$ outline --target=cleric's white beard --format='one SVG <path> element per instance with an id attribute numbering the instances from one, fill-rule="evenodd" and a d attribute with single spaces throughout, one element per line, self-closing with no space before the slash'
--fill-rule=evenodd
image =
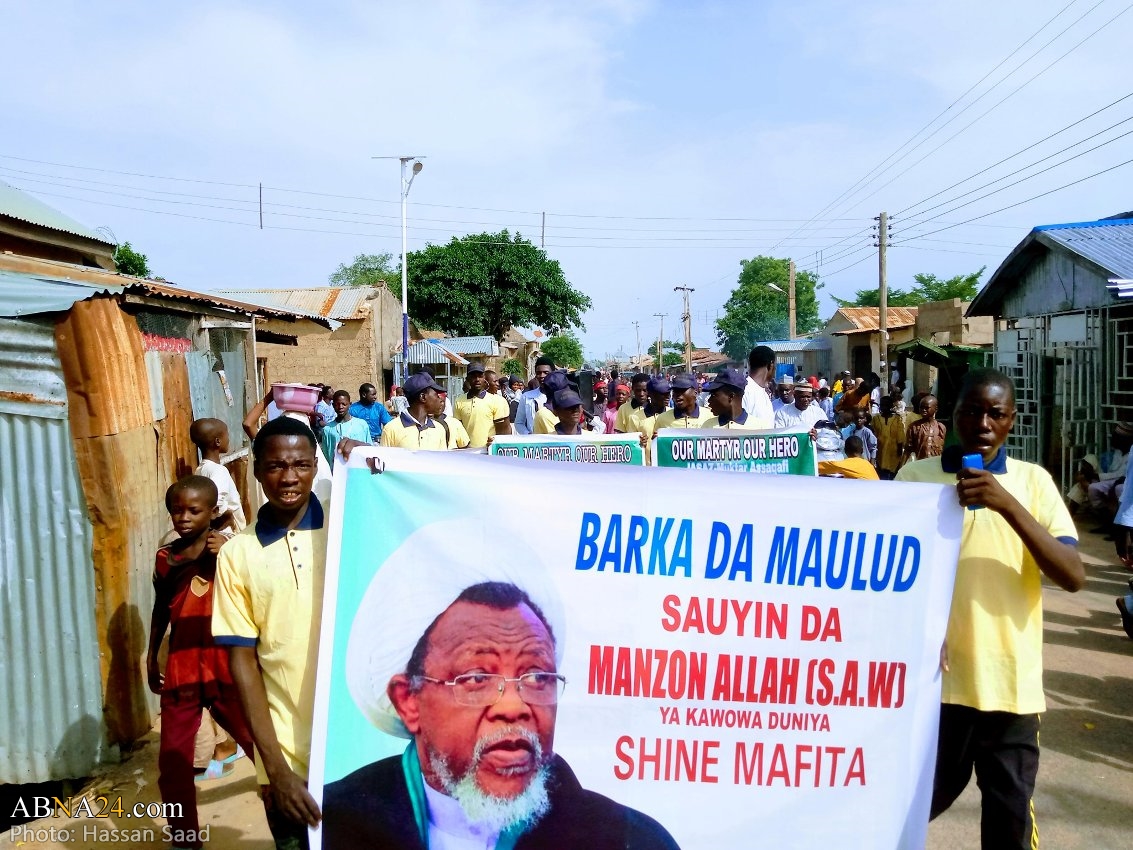
<path id="1" fill-rule="evenodd" d="M 476 745 L 467 770 L 459 777 L 454 776 L 443 755 L 428 747 L 427 754 L 430 766 L 446 794 L 457 801 L 469 822 L 497 832 L 502 832 L 513 827 L 533 826 L 548 810 L 550 805 L 547 789 L 548 770 L 544 760 L 544 754 L 537 736 L 525 729 L 505 729 L 479 740 Z M 521 735 L 531 743 L 538 769 L 524 790 L 514 797 L 501 797 L 486 792 L 476 783 L 476 775 L 485 750 L 492 744 Z"/>

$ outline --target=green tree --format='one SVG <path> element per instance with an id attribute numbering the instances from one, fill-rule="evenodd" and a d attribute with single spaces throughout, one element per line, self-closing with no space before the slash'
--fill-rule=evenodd
<path id="1" fill-rule="evenodd" d="M 832 297 L 839 307 L 880 307 L 880 288 L 855 291 L 855 298 L 849 300 Z M 907 291 L 899 289 L 889 289 L 887 295 L 887 306 L 892 307 L 908 307 L 920 305 L 925 300 L 915 291 Z"/>
<path id="2" fill-rule="evenodd" d="M 391 285 L 400 279 L 400 268 L 393 263 L 393 255 L 389 253 L 379 254 L 358 254 L 350 264 L 340 264 L 336 271 L 330 275 L 329 282 L 331 286 L 339 287 L 368 285 L 379 286 L 384 283 Z"/>
<path id="3" fill-rule="evenodd" d="M 955 298 L 959 298 L 964 301 L 972 301 L 978 293 L 980 288 L 980 279 L 986 270 L 986 266 L 982 266 L 978 271 L 965 275 L 958 275 L 945 280 L 939 280 L 935 275 L 923 273 L 915 274 L 914 278 L 917 283 L 913 290 L 922 296 L 925 302 L 949 300 Z"/>
<path id="4" fill-rule="evenodd" d="M 959 298 L 964 301 L 972 301 L 980 289 L 979 281 L 986 269 L 985 265 L 976 272 L 941 280 L 933 274 L 919 273 L 914 275 L 915 284 L 911 290 L 889 289 L 887 295 L 887 305 L 891 307 L 906 307 L 917 306 L 924 303 Z M 854 299 L 849 300 L 833 298 L 840 307 L 878 307 L 880 300 L 880 289 L 856 290 Z"/>
<path id="5" fill-rule="evenodd" d="M 113 258 L 118 272 L 123 274 L 147 278 L 151 276 L 151 271 L 148 265 L 147 256 L 132 249 L 131 244 L 127 241 L 118 246 L 114 253 Z"/>
<path id="6" fill-rule="evenodd" d="M 571 286 L 557 261 L 549 259 L 544 251 L 519 235 L 504 230 L 498 233 L 483 233 L 452 239 L 447 245 L 429 245 L 423 250 L 408 254 L 409 313 L 424 326 L 440 329 L 455 335 L 491 335 L 500 341 L 511 326 L 541 326 L 553 335 L 573 327 L 583 327 L 581 316 L 591 305 L 591 299 Z"/>
<path id="7" fill-rule="evenodd" d="M 663 367 L 678 365 L 684 362 L 684 348 L 683 343 L 679 343 L 674 341 L 666 340 L 663 343 Z M 655 342 L 650 345 L 647 353 L 656 360 L 657 354 L 657 343 Z M 691 347 L 696 348 L 695 344 Z"/>
<path id="8" fill-rule="evenodd" d="M 543 355 L 551 358 L 557 366 L 575 369 L 581 368 L 584 360 L 581 344 L 577 337 L 570 331 L 565 331 L 548 338 L 540 347 Z"/>
<path id="9" fill-rule="evenodd" d="M 789 260 L 757 255 L 754 259 L 741 261 L 741 269 L 736 286 L 725 305 L 725 315 L 716 322 L 718 341 L 724 352 L 734 359 L 743 359 L 754 346 L 764 341 L 787 338 L 789 331 L 788 289 L 789 283 Z M 796 334 L 806 334 L 819 329 L 817 290 L 823 287 L 814 273 L 799 270 L 796 274 Z M 780 291 L 773 290 L 769 284 L 774 284 Z"/>
<path id="10" fill-rule="evenodd" d="M 523 363 L 519 360 L 515 358 L 509 358 L 504 361 L 501 367 L 503 373 L 513 377 L 518 377 L 526 380 L 526 369 Z"/>

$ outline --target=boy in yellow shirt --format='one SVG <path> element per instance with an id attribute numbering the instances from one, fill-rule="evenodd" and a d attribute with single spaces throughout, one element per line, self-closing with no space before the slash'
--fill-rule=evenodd
<path id="1" fill-rule="evenodd" d="M 443 411 L 442 387 L 428 373 L 422 372 L 407 378 L 403 390 L 408 404 L 407 410 L 402 412 L 383 428 L 380 445 L 418 450 L 447 451 L 451 446 L 451 432 L 449 423 L 433 418 Z"/>
<path id="2" fill-rule="evenodd" d="M 1086 576 L 1078 553 L 1076 528 L 1052 478 L 1042 467 L 1007 457 L 1005 444 L 1016 417 L 1014 385 L 1005 374 L 991 369 L 970 372 L 964 377 L 953 418 L 960 445 L 947 447 L 942 455 L 907 464 L 897 473 L 896 480 L 955 484 L 960 503 L 967 507 L 944 654 L 940 728 L 931 817 L 945 811 L 966 787 L 974 769 L 982 795 L 981 839 L 984 850 L 1020 850 L 1039 846 L 1032 798 L 1039 762 L 1039 714 L 1046 709 L 1042 683 L 1042 574 L 1070 593 L 1082 588 Z M 963 458 L 979 454 L 983 468 L 965 468 Z"/>
<path id="3" fill-rule="evenodd" d="M 681 374 L 673 377 L 670 382 L 673 404 L 673 408 L 658 414 L 654 424 L 654 434 L 664 428 L 699 428 L 712 418 L 711 411 L 698 405 L 699 387 L 696 378 L 690 374 Z"/>

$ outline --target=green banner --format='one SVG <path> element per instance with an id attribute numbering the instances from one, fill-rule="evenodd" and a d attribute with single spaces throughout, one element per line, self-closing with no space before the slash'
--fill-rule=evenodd
<path id="1" fill-rule="evenodd" d="M 579 463 L 602 464 L 645 465 L 645 457 L 638 433 L 628 434 L 566 436 L 554 435 L 515 435 L 495 437 L 489 447 L 489 455 L 527 459 Z"/>
<path id="2" fill-rule="evenodd" d="M 806 432 L 750 431 L 719 429 L 664 429 L 659 431 L 653 443 L 653 466 L 677 467 L 771 474 L 817 476 L 817 465 L 814 445 Z"/>

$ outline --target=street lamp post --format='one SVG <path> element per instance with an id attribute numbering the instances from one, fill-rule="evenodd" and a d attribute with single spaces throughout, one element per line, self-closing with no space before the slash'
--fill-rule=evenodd
<path id="1" fill-rule="evenodd" d="M 377 159 L 399 159 L 401 166 L 401 185 L 400 189 L 401 209 L 401 292 L 402 314 L 402 363 L 406 375 L 408 374 L 409 320 L 407 302 L 407 199 L 413 180 L 423 169 L 422 156 L 399 156 L 397 157 L 373 157 Z M 395 373 L 395 379 L 399 384 L 403 383 L 403 377 L 399 368 Z M 409 171 L 407 180 L 407 167 Z"/>

